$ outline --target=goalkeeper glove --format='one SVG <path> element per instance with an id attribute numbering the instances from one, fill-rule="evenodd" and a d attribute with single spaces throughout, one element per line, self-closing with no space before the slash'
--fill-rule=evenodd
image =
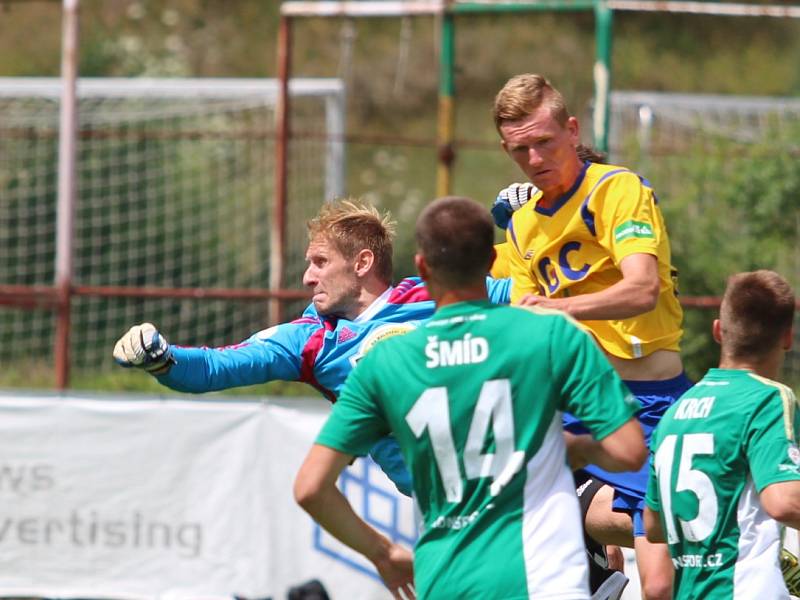
<path id="1" fill-rule="evenodd" d="M 144 323 L 133 327 L 117 341 L 113 351 L 113 355 L 117 363 L 126 368 L 135 367 L 143 369 L 152 374 L 156 374 L 176 362 L 172 355 L 169 344 L 152 323 Z"/>
<path id="2" fill-rule="evenodd" d="M 515 183 L 500 191 L 492 207 L 491 212 L 497 226 L 503 229 L 507 228 L 513 213 L 524 205 L 539 191 L 537 187 L 530 183 Z"/>
<path id="3" fill-rule="evenodd" d="M 781 570 L 788 590 L 793 596 L 800 596 L 800 564 L 795 556 L 786 549 L 782 549 L 780 559 Z"/>

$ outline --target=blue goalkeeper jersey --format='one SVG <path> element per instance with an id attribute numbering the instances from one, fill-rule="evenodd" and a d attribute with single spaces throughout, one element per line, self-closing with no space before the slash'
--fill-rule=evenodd
<path id="1" fill-rule="evenodd" d="M 166 374 L 157 377 L 159 382 L 176 391 L 199 393 L 257 384 L 275 380 L 302 381 L 316 387 L 330 402 L 335 402 L 348 375 L 358 361 L 375 344 L 383 339 L 409 331 L 434 314 L 435 306 L 420 278 L 405 278 L 393 288 L 389 288 L 354 320 L 318 315 L 312 303 L 299 319 L 260 331 L 238 344 L 219 348 L 171 346 L 176 363 Z M 411 495 L 411 481 L 396 441 L 390 437 L 379 441 L 370 451 L 370 455 L 403 494 Z M 487 292 L 491 301 L 500 304 L 509 302 L 511 283 L 508 279 L 499 280 L 487 278 Z"/>

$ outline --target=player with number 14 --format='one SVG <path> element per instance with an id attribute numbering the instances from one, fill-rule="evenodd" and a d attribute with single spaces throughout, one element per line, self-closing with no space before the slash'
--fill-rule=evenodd
<path id="1" fill-rule="evenodd" d="M 492 221 L 484 207 L 466 198 L 448 197 L 430 203 L 416 223 L 417 267 L 438 307 L 434 317 L 414 331 L 379 343 L 357 365 L 296 479 L 295 494 L 301 505 L 331 533 L 372 560 L 396 599 L 407 595 L 411 581 L 407 554 L 370 528 L 352 510 L 334 484 L 339 473 L 355 455 L 363 455 L 377 439 L 392 431 L 401 445 L 425 526 L 414 550 L 414 579 L 418 595 L 428 599 L 474 598 L 505 600 L 530 598 L 588 599 L 588 576 L 578 502 L 567 456 L 575 467 L 591 461 L 613 471 L 639 469 L 646 456 L 643 434 L 635 416 L 639 406 L 589 335 L 562 312 L 493 305 L 487 301 L 484 276 L 494 258 Z M 580 416 L 595 436 L 564 434 L 560 414 L 567 409 Z"/>

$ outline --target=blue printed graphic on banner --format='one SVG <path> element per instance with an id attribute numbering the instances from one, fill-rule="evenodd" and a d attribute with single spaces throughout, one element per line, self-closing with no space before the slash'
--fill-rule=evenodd
<path id="1" fill-rule="evenodd" d="M 412 548 L 417 538 L 417 532 L 412 501 L 399 493 L 376 464 L 369 457 L 358 460 L 341 474 L 338 484 L 340 489 L 358 514 L 368 523 L 393 541 Z M 359 554 L 344 546 L 315 523 L 313 531 L 313 547 L 320 552 L 337 560 L 357 571 L 380 581 L 379 576 L 371 563 Z"/>

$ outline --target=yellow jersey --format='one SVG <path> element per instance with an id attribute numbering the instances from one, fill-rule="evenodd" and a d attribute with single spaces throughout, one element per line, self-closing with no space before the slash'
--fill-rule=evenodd
<path id="1" fill-rule="evenodd" d="M 490 270 L 490 276 L 496 279 L 504 279 L 510 277 L 510 254 L 512 250 L 510 246 L 507 242 L 495 244 L 496 257 Z"/>
<path id="2" fill-rule="evenodd" d="M 660 282 L 660 291 L 656 307 L 649 312 L 621 320 L 587 320 L 581 322 L 595 337 L 604 350 L 612 355 L 628 359 L 646 356 L 657 350 L 678 350 L 681 336 L 682 309 L 678 300 L 676 286 L 677 272 L 671 265 L 670 246 L 663 218 L 654 193 L 647 181 L 625 168 L 587 162 L 572 188 L 549 208 L 538 206 L 540 194 L 514 213 L 507 232 L 509 268 L 513 283 L 511 299 L 514 304 L 529 292 L 555 298 L 587 294 L 603 290 L 622 280 L 621 261 L 629 255 L 643 253 L 657 256 Z"/>

